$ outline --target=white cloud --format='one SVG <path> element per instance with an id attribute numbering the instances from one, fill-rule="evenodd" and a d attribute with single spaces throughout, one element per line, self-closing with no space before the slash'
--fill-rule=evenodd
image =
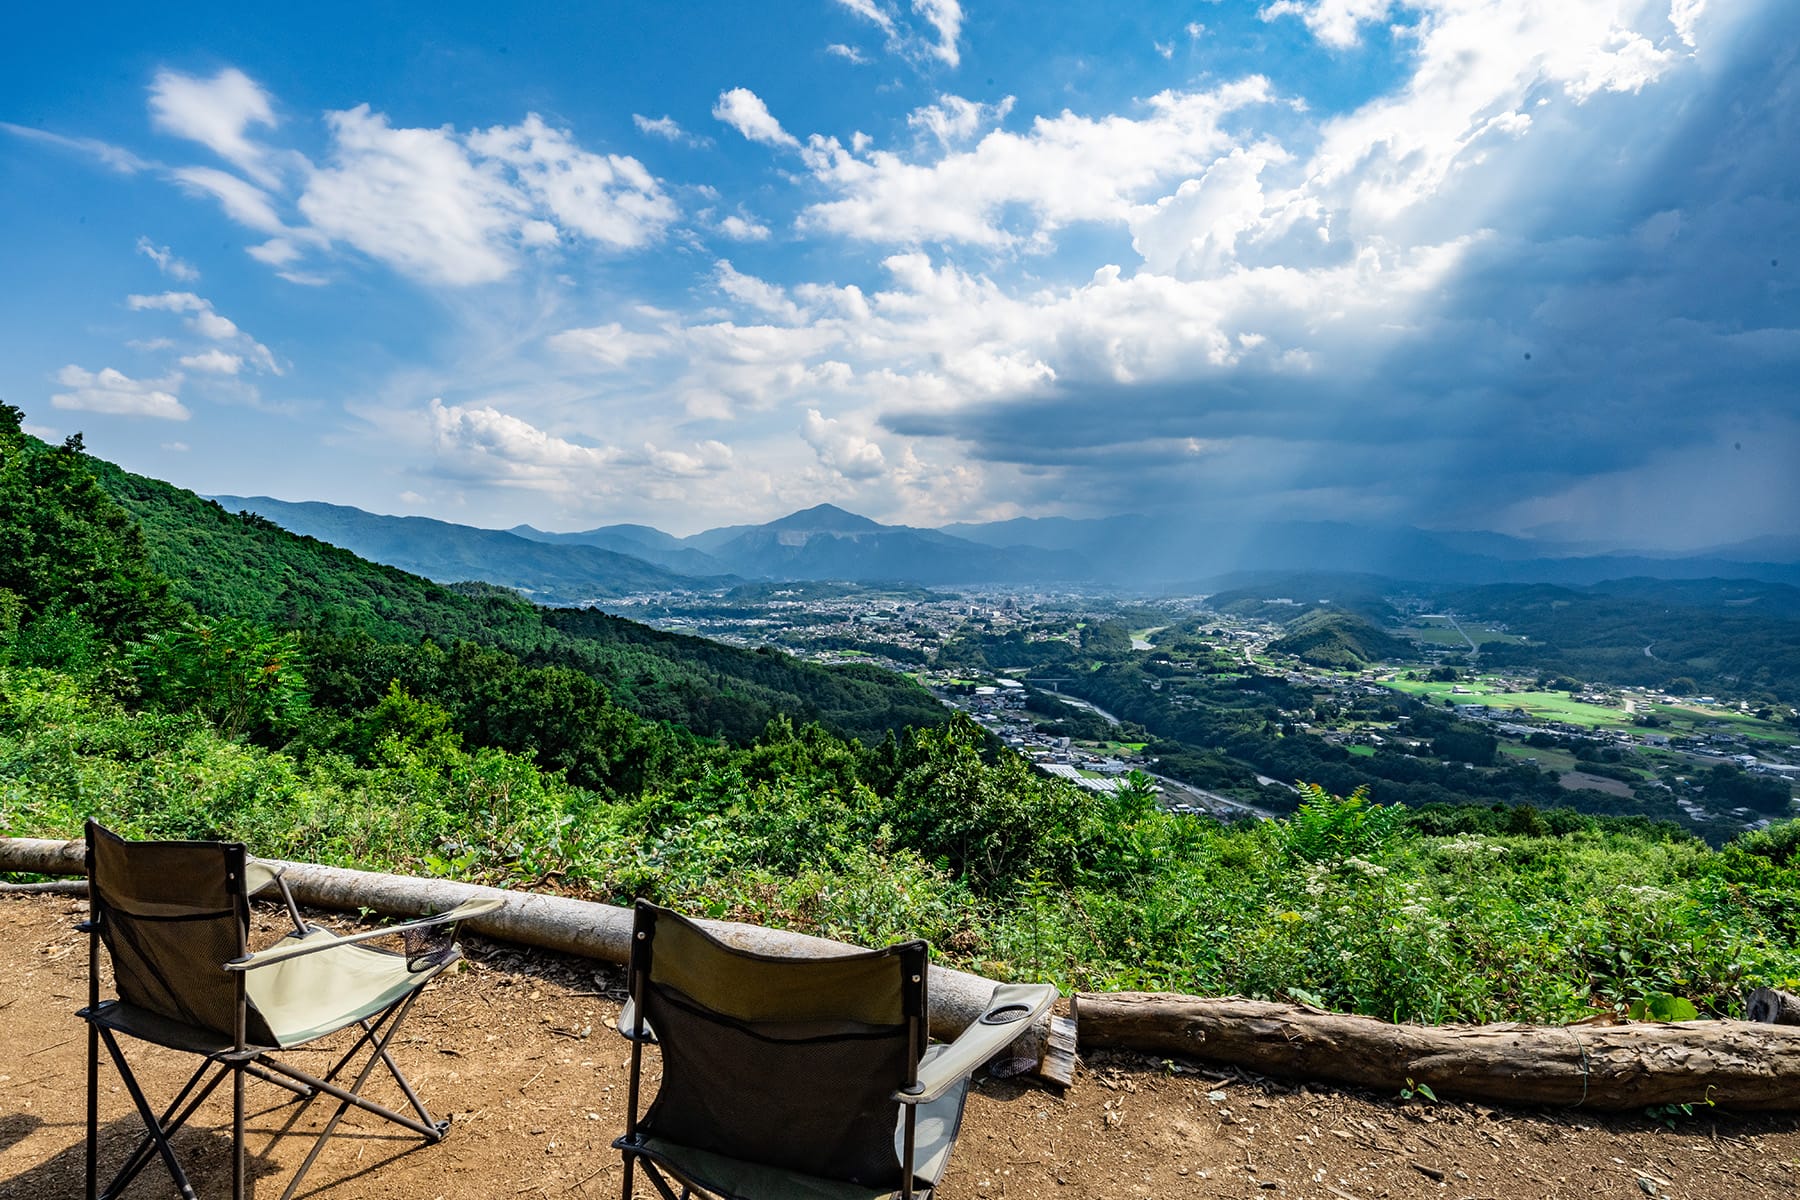
<path id="1" fill-rule="evenodd" d="M 713 111 L 715 118 L 729 125 L 751 141 L 784 148 L 799 148 L 798 140 L 786 132 L 757 95 L 745 88 L 739 87 L 721 93 Z"/>
<path id="2" fill-rule="evenodd" d="M 995 105 L 988 105 L 945 93 L 936 104 L 919 108 L 908 116 L 908 125 L 930 133 L 942 145 L 947 147 L 967 140 L 986 126 L 999 124 L 1011 112 L 1016 99 L 1009 95 Z"/>
<path id="3" fill-rule="evenodd" d="M 789 324 L 799 323 L 805 315 L 781 288 L 758 278 L 740 273 L 727 260 L 719 260 L 715 265 L 717 287 L 734 299 Z"/>
<path id="4" fill-rule="evenodd" d="M 162 311 L 186 315 L 185 323 L 195 332 L 214 341 L 236 343 L 248 359 L 263 370 L 281 375 L 281 368 L 268 348 L 240 330 L 234 322 L 215 311 L 210 301 L 191 292 L 166 292 L 154 295 L 134 294 L 127 296 L 127 307 L 133 311 Z"/>
<path id="5" fill-rule="evenodd" d="M 273 186 L 278 176 L 268 165 L 268 152 L 246 136 L 250 126 L 275 127 L 276 120 L 269 95 L 237 68 L 225 68 L 209 81 L 170 70 L 159 71 L 151 85 L 149 105 L 153 124 L 158 130 L 200 142 L 265 185 Z"/>
<path id="6" fill-rule="evenodd" d="M 217 199 L 230 219 L 261 233 L 276 234 L 287 232 L 269 193 L 227 172 L 208 167 L 184 167 L 171 170 L 168 174 L 187 190 L 210 195 Z"/>
<path id="7" fill-rule="evenodd" d="M 516 247 L 528 231 L 524 200 L 504 182 L 497 165 L 474 163 L 450 129 L 394 129 L 386 117 L 363 106 L 327 115 L 333 135 L 332 166 L 312 172 L 297 206 L 317 231 L 426 281 L 461 286 L 495 281 L 511 274 L 517 262 Z M 554 228 L 541 231 L 553 238 Z"/>
<path id="8" fill-rule="evenodd" d="M 691 479 L 716 475 L 729 469 L 735 459 L 731 449 L 715 439 L 696 443 L 690 451 L 665 449 L 647 441 L 634 451 L 612 446 L 587 446 L 562 438 L 490 405 L 445 405 L 441 399 L 432 399 L 427 414 L 432 440 L 444 466 L 452 475 L 503 485 L 551 491 L 613 491 L 618 485 L 611 477 L 623 472 L 643 479 Z"/>
<path id="9" fill-rule="evenodd" d="M 826 53 L 839 57 L 854 65 L 866 65 L 870 60 L 857 48 L 841 43 L 833 43 L 826 46 Z"/>
<path id="10" fill-rule="evenodd" d="M 1308 28 L 1321 42 L 1338 49 L 1348 49 L 1358 44 L 1361 26 L 1385 19 L 1392 7 L 1393 0 L 1307 0 L 1276 0 L 1260 10 L 1258 14 L 1263 21 L 1272 21 L 1287 15 L 1299 15 Z"/>
<path id="11" fill-rule="evenodd" d="M 849 431 L 837 420 L 823 417 L 820 411 L 815 408 L 808 410 L 801 428 L 801 436 L 814 450 L 822 464 L 847 478 L 866 479 L 880 475 L 887 465 L 881 447 L 864 436 Z"/>
<path id="12" fill-rule="evenodd" d="M 609 367 L 618 368 L 636 360 L 661 356 L 672 349 L 673 343 L 669 335 L 628 331 L 617 321 L 598 326 L 566 330 L 551 336 L 546 342 L 551 348 L 560 352 L 582 356 Z"/>
<path id="13" fill-rule="evenodd" d="M 477 154 L 511 167 L 522 189 L 562 227 L 614 248 L 637 248 L 655 239 L 676 216 L 676 206 L 661 190 L 656 180 L 635 158 L 619 155 L 599 155 L 577 148 L 567 131 L 552 129 L 535 114 L 529 114 L 524 122 L 515 127 L 494 127 L 468 138 L 469 147 Z"/>
<path id="14" fill-rule="evenodd" d="M 859 17 L 875 25 L 890 37 L 897 33 L 893 18 L 873 0 L 836 0 L 842 7 Z"/>
<path id="15" fill-rule="evenodd" d="M 267 237 L 248 252 L 293 283 L 320 284 L 326 277 L 304 267 L 306 258 L 344 245 L 430 284 L 462 286 L 490 283 L 514 274 L 528 252 L 558 249 L 583 240 L 611 250 L 634 250 L 658 240 L 678 215 L 676 204 L 635 157 L 596 153 L 577 145 L 572 134 L 530 113 L 518 124 L 461 133 L 452 128 L 395 128 L 387 116 L 365 105 L 326 114 L 330 156 L 322 166 L 293 151 L 270 149 L 250 139 L 251 127 L 276 125 L 273 102 L 255 82 L 233 67 L 206 81 L 166 70 L 157 75 L 149 103 L 156 127 L 209 145 L 250 178 L 208 166 L 176 166 L 165 171 L 181 188 L 216 199 L 231 220 Z M 670 118 L 636 118 L 640 128 L 655 135 L 691 141 Z"/>
<path id="16" fill-rule="evenodd" d="M 959 43 L 964 16 L 959 0 L 911 0 L 911 11 L 926 28 L 918 33 L 903 27 L 896 7 L 884 5 L 878 0 L 836 0 L 840 6 L 879 29 L 885 37 L 889 51 L 914 59 L 936 59 L 952 69 L 960 64 Z"/>
<path id="17" fill-rule="evenodd" d="M 719 221 L 718 226 L 720 232 L 736 241 L 765 241 L 772 235 L 768 226 L 752 219 L 736 215 L 728 215 Z"/>
<path id="18" fill-rule="evenodd" d="M 685 141 L 686 135 L 677 121 L 667 115 L 654 119 L 633 113 L 633 122 L 641 132 L 673 142 Z"/>
<path id="19" fill-rule="evenodd" d="M 50 402 L 57 409 L 170 420 L 188 420 L 191 414 L 170 389 L 179 385 L 179 377 L 160 381 L 143 381 L 135 380 L 110 367 L 94 373 L 74 365 L 67 365 L 57 373 L 56 381 L 70 391 L 53 394 Z"/>
<path id="20" fill-rule="evenodd" d="M 190 282 L 199 279 L 199 272 L 192 266 L 174 255 L 170 248 L 157 246 L 146 236 L 141 236 L 136 243 L 139 252 L 152 260 L 163 274 L 179 281 Z"/>
<path id="21" fill-rule="evenodd" d="M 98 139 L 82 137 L 70 137 L 1 121 L 0 128 L 15 136 L 77 153 L 95 160 L 117 173 L 129 175 L 152 169 L 156 165 L 125 149 Z"/>
<path id="22" fill-rule="evenodd" d="M 866 240 L 905 243 L 938 240 L 1001 248 L 1023 244 L 1045 247 L 1053 231 L 1076 221 L 1123 223 L 1149 189 L 1200 169 L 1233 147 L 1233 137 L 1221 127 L 1224 118 L 1271 98 L 1267 80 L 1254 76 L 1207 92 L 1162 92 L 1149 99 L 1142 119 L 1120 116 L 1089 118 L 1070 113 L 1036 118 L 1025 133 L 994 129 L 968 150 L 948 152 L 931 164 L 913 163 L 884 150 L 860 156 L 831 138 L 813 137 L 804 156 L 815 177 L 840 197 L 811 206 L 802 217 L 804 226 Z"/>
<path id="23" fill-rule="evenodd" d="M 188 443 L 181 441 L 170 441 L 161 443 L 159 447 L 165 451 L 177 453 L 183 453 L 188 452 L 191 448 Z"/>
<path id="24" fill-rule="evenodd" d="M 936 57 L 952 68 L 957 67 L 961 61 L 957 45 L 960 35 L 963 16 L 959 0 L 913 0 L 913 8 L 935 31 L 937 40 L 930 50 Z"/>
<path id="25" fill-rule="evenodd" d="M 1220 273 L 1235 259 L 1238 237 L 1263 221 L 1266 200 L 1258 178 L 1274 152 L 1254 153 L 1239 149 L 1213 163 L 1199 178 L 1184 181 L 1175 193 L 1137 211 L 1132 218 L 1133 245 L 1151 272 L 1188 277 Z"/>
<path id="26" fill-rule="evenodd" d="M 186 368 L 207 373 L 225 375 L 237 375 L 244 364 L 241 356 L 225 352 L 215 348 L 197 354 L 184 356 L 179 359 L 180 365 Z"/>

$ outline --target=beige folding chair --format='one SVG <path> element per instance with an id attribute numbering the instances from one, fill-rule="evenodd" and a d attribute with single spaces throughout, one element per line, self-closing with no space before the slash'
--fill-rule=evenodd
<path id="1" fill-rule="evenodd" d="M 251 857 L 238 842 L 127 842 L 90 820 L 86 830 L 91 912 L 89 1003 L 78 1014 L 89 1023 L 86 1195 L 117 1197 L 153 1158 L 160 1154 L 182 1196 L 196 1197 L 170 1141 L 227 1074 L 233 1081 L 233 1198 L 244 1196 L 244 1092 L 246 1075 L 279 1085 L 309 1101 L 324 1092 L 340 1103 L 283 1194 L 289 1199 L 350 1106 L 376 1114 L 436 1143 L 446 1135 L 450 1121 L 434 1119 L 392 1059 L 388 1045 L 426 983 L 462 957 L 454 942 L 455 923 L 500 907 L 499 900 L 473 901 L 424 920 L 343 937 L 306 924 L 276 869 Z M 98 1048 L 103 1041 L 147 1129 L 104 1192 L 97 1192 Z M 118 1034 L 196 1055 L 202 1059 L 187 1083 L 161 1113 L 153 1109 L 120 1047 Z M 266 950 L 248 953 L 249 895 L 278 886 L 294 924 L 294 931 Z M 277 1054 L 349 1028 L 361 1034 L 323 1078 L 279 1061 Z M 399 1113 L 360 1095 L 377 1061 L 386 1065 L 417 1116 Z M 110 957 L 117 999 L 99 999 L 101 946 Z M 371 939 L 399 933 L 407 940 L 405 954 L 363 944 Z M 365 1047 L 368 1055 L 350 1086 L 334 1081 Z"/>
<path id="2" fill-rule="evenodd" d="M 679 915 L 640 900 L 635 913 L 628 1002 L 618 1025 L 632 1046 L 626 1134 L 613 1143 L 624 1155 L 623 1195 L 629 1200 L 638 1165 L 664 1200 L 701 1192 L 732 1200 L 927 1200 L 942 1174 L 959 1129 L 970 1073 L 1011 1043 L 1057 996 L 1050 985 L 997 986 L 983 1016 L 951 1044 L 926 1047 L 928 945 L 914 941 L 882 950 L 823 959 L 770 957 L 731 948 Z M 638 1115 L 642 1053 L 646 1043 L 659 1045 L 662 1069 L 661 1085 L 647 1112 Z"/>

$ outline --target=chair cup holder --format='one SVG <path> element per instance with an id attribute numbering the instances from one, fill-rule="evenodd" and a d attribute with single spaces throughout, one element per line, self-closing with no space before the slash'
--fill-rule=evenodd
<path id="1" fill-rule="evenodd" d="M 1027 1004 L 1006 1004 L 983 1014 L 977 1022 L 987 1025 L 1001 1025 L 1019 1022 L 1027 1017 L 1032 1009 Z"/>

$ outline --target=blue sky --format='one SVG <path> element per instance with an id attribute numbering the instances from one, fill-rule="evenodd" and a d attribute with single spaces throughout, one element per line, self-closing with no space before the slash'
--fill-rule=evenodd
<path id="1" fill-rule="evenodd" d="M 935 0 L 794 0 L 784 4 L 307 5 L 250 17 L 244 5 L 46 7 L 12 18 L 0 65 L 0 390 L 44 437 L 82 430 L 95 453 L 203 492 L 317 499 L 483 525 L 571 529 L 638 520 L 676 532 L 773 517 L 824 501 L 904 524 L 1147 511 L 1239 519 L 1332 518 L 1680 550 L 1800 529 L 1800 7 L 1787 0 L 1291 0 L 1111 6 Z"/>

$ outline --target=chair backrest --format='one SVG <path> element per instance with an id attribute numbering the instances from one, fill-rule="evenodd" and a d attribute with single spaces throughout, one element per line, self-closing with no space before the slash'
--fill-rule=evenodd
<path id="1" fill-rule="evenodd" d="M 766 956 L 729 947 L 678 914 L 640 901 L 636 909 L 631 982 L 639 1011 L 655 1033 L 662 1057 L 661 1089 L 638 1127 L 646 1135 L 752 1162 L 880 1188 L 901 1186 L 894 1144 L 897 1109 L 893 1094 L 914 1079 L 925 1036 L 928 946 L 922 941 L 841 957 L 805 959 Z"/>
<path id="2" fill-rule="evenodd" d="M 246 952 L 249 918 L 245 879 L 246 849 L 241 843 L 174 841 L 126 841 L 90 819 L 86 826 L 91 909 L 112 963 L 116 989 L 123 1002 L 179 1022 L 236 1038 L 242 993 L 240 977 L 224 970 L 221 964 Z M 247 1042 L 267 1045 L 274 1040 L 253 1008 L 245 1014 Z"/>

